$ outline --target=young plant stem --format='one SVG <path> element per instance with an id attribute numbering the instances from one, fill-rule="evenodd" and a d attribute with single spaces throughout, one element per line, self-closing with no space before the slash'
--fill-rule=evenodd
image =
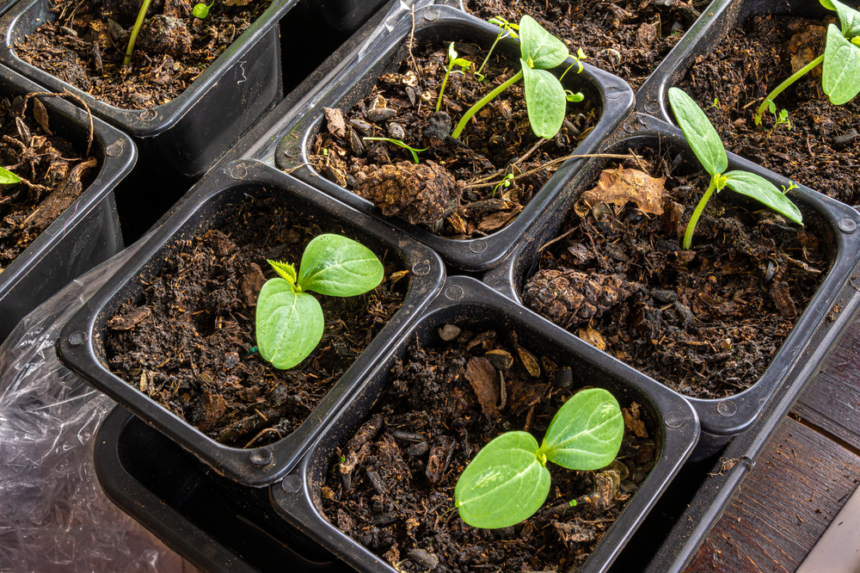
<path id="1" fill-rule="evenodd" d="M 782 92 L 799 79 L 824 61 L 824 54 L 815 59 L 784 81 L 771 92 L 765 99 L 756 111 L 756 116 L 758 122 L 767 109 L 769 103 L 775 100 Z"/>
<path id="2" fill-rule="evenodd" d="M 129 65 L 131 61 L 134 48 L 137 38 L 150 4 L 152 0 L 144 0 L 139 13 L 130 37 L 123 65 Z"/>
<path id="3" fill-rule="evenodd" d="M 523 73 L 521 69 L 519 72 L 493 90 L 487 95 L 471 107 L 462 117 L 452 134 L 453 139 L 458 139 L 462 133 L 471 118 L 486 105 L 512 85 L 523 78 Z"/>
<path id="4" fill-rule="evenodd" d="M 440 90 L 438 99 L 435 111 L 437 113 L 440 111 L 444 92 L 453 64 L 448 70 L 444 77 L 442 85 Z"/>
<path id="5" fill-rule="evenodd" d="M 683 250 L 690 250 L 693 237 L 698 220 L 707 204 L 717 185 L 717 177 L 712 177 L 711 182 L 709 186 L 693 213 L 687 227 L 683 241 Z"/>
<path id="6" fill-rule="evenodd" d="M 502 37 L 503 35 L 503 28 L 500 24 L 498 34 L 487 55 L 480 67 L 475 73 L 476 76 L 480 76 L 481 72 L 491 56 L 495 47 Z"/>

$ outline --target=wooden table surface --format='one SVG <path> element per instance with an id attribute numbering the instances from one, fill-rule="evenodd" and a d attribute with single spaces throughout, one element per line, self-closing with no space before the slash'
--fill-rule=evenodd
<path id="1" fill-rule="evenodd" d="M 796 570 L 860 483 L 860 316 L 856 316 L 787 418 L 783 420 L 775 435 L 720 520 L 702 544 L 687 573 L 723 572 L 730 573 L 778 572 L 790 573 Z"/>

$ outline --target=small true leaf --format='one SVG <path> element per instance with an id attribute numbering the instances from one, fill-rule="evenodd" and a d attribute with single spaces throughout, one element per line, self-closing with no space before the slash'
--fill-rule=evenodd
<path id="1" fill-rule="evenodd" d="M 848 41 L 832 23 L 828 28 L 823 69 L 822 84 L 824 90 L 834 105 L 841 105 L 853 99 L 860 91 L 860 47 Z"/>
<path id="2" fill-rule="evenodd" d="M 531 67 L 539 69 L 552 69 L 562 64 L 568 58 L 568 50 L 566 45 L 560 40 L 551 34 L 527 14 L 521 18 L 519 27 L 521 47 L 521 55 L 523 60 L 531 63 Z"/>
<path id="3" fill-rule="evenodd" d="M 198 3 L 193 7 L 192 12 L 193 16 L 199 19 L 205 19 L 209 13 L 210 7 L 203 3 Z"/>
<path id="4" fill-rule="evenodd" d="M 290 284 L 295 285 L 297 276 L 294 266 L 286 263 L 269 260 L 267 262 L 269 263 L 281 278 L 287 280 Z"/>
<path id="5" fill-rule="evenodd" d="M 707 172 L 712 175 L 722 173 L 728 166 L 727 154 L 718 134 L 705 114 L 691 97 L 681 90 L 673 87 L 669 89 L 669 100 L 679 125 L 683 132 L 687 141 Z"/>
<path id="6" fill-rule="evenodd" d="M 617 401 L 608 391 L 601 389 L 587 389 L 579 392 L 569 399 L 557 413 L 551 422 L 543 441 L 540 451 L 551 461 L 569 469 L 582 470 L 598 469 L 607 465 L 613 461 L 619 450 L 624 431 L 624 421 Z"/>
<path id="7" fill-rule="evenodd" d="M 312 290 L 323 295 L 344 297 L 355 296 L 373 289 L 381 283 L 384 273 L 382 264 L 371 250 L 357 242 L 339 235 L 325 234 L 314 238 L 305 249 L 299 271 L 298 284 L 304 290 Z"/>
<path id="8" fill-rule="evenodd" d="M 14 173 L 4 168 L 0 167 L 0 185 L 8 185 L 15 184 L 21 182 L 21 178 Z"/>
<path id="9" fill-rule="evenodd" d="M 475 527 L 487 529 L 509 527 L 527 519 L 537 511 L 545 501 L 550 489 L 551 476 L 548 470 L 537 458 L 538 445 L 534 437 L 526 432 L 508 432 L 494 439 L 480 451 L 462 473 L 455 487 L 455 504 L 463 521 Z"/>
<path id="10" fill-rule="evenodd" d="M 752 173 L 743 171 L 732 171 L 725 174 L 727 186 L 734 191 L 752 198 L 799 224 L 803 225 L 802 215 L 796 205 L 784 194 L 766 179 Z"/>
<path id="11" fill-rule="evenodd" d="M 562 125 L 566 111 L 566 95 L 564 89 L 556 77 L 548 71 L 540 69 L 531 69 L 522 61 L 523 67 L 525 93 L 529 122 L 534 133 L 539 137 L 550 139 L 556 135 Z"/>
<path id="12" fill-rule="evenodd" d="M 256 314 L 256 339 L 260 355 L 278 369 L 288 369 L 298 364 L 310 354 L 321 340 L 324 329 L 324 320 L 322 308 L 312 294 L 295 292 L 294 288 L 286 280 L 275 278 L 266 282 L 258 296 Z"/>

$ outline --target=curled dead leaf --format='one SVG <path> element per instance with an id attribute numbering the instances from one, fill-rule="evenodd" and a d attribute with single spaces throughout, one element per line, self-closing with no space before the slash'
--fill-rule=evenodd
<path id="1" fill-rule="evenodd" d="M 580 329 L 578 335 L 582 340 L 601 350 L 606 350 L 606 344 L 599 332 L 590 327 Z"/>
<path id="2" fill-rule="evenodd" d="M 602 172 L 596 187 L 583 193 L 575 205 L 575 212 L 583 218 L 591 208 L 602 203 L 610 203 L 622 208 L 629 202 L 635 203 L 643 212 L 662 216 L 666 178 L 652 178 L 645 172 L 635 169 L 620 169 L 607 169 Z"/>
<path id="3" fill-rule="evenodd" d="M 468 361 L 465 377 L 470 383 L 481 406 L 483 413 L 492 418 L 498 417 L 498 400 L 500 396 L 498 373 L 488 359 L 481 357 L 474 357 Z"/>

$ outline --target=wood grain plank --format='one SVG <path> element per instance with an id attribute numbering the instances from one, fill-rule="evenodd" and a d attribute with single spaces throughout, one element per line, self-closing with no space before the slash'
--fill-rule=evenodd
<path id="1" fill-rule="evenodd" d="M 839 438 L 855 449 L 860 451 L 860 367 L 860 316 L 855 316 L 834 349 L 828 356 L 819 373 L 804 392 L 794 409 L 801 418 Z"/>
<path id="2" fill-rule="evenodd" d="M 700 548 L 686 573 L 723 573 L 794 572 L 860 483 L 860 457 L 817 432 L 788 417 L 781 423 L 769 445 L 742 485 L 740 491 Z"/>

